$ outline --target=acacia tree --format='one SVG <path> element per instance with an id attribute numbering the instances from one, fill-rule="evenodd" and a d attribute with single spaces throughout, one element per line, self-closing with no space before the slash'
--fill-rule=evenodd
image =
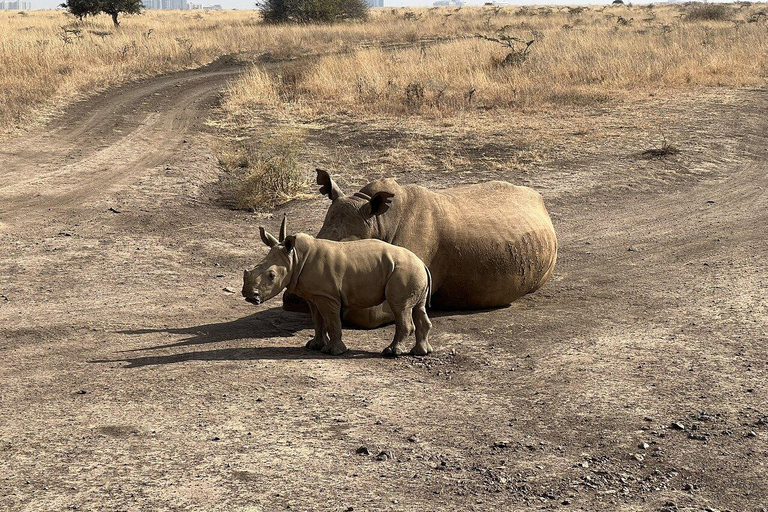
<path id="1" fill-rule="evenodd" d="M 111 16 L 115 27 L 119 26 L 118 16 L 120 13 L 133 14 L 140 14 L 144 7 L 142 0 L 100 0 L 101 11 Z"/>
<path id="2" fill-rule="evenodd" d="M 100 11 L 98 0 L 67 0 L 60 5 L 81 21 L 88 15 L 92 16 L 98 14 Z"/>
<path id="3" fill-rule="evenodd" d="M 289 22 L 300 23 L 323 22 L 328 23 L 345 19 L 366 19 L 368 15 L 368 5 L 367 0 L 264 0 L 256 4 L 261 9 L 265 21 L 272 23 L 282 23 Z"/>
<path id="4" fill-rule="evenodd" d="M 131 14 L 140 14 L 144 7 L 142 0 L 67 0 L 60 6 L 66 9 L 80 20 L 89 15 L 95 15 L 101 12 L 110 15 L 115 27 L 119 27 L 118 15 L 122 13 Z"/>

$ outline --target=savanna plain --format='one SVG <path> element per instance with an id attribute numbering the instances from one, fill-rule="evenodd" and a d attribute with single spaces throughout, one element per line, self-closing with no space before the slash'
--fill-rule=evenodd
<path id="1" fill-rule="evenodd" d="M 310 25 L 265 25 L 257 11 L 148 12 L 123 18 L 119 29 L 105 16 L 79 21 L 60 11 L 0 12 L 0 510 L 497 510 L 768 511 L 768 284 L 768 8 L 764 3 L 709 4 L 372 9 L 368 21 Z M 255 307 L 240 297 L 242 271 L 266 254 L 257 227 L 275 230 L 286 212 L 290 232 L 317 233 L 329 204 L 314 184 L 314 168 L 326 168 L 348 193 L 381 176 L 436 189 L 499 179 L 541 192 L 559 237 L 556 273 L 544 287 L 505 308 L 473 312 L 432 311 L 434 353 L 424 357 L 381 358 L 395 328 L 344 331 L 348 352 L 336 358 L 303 348 L 313 332 L 308 315 L 282 310 L 278 298 Z"/>

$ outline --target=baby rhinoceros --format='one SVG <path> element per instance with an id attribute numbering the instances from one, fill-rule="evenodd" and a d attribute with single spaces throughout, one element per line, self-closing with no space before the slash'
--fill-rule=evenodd
<path id="1" fill-rule="evenodd" d="M 415 331 L 416 342 L 410 353 L 414 355 L 425 355 L 433 351 L 427 337 L 432 325 L 425 311 L 431 290 L 431 276 L 428 269 L 418 257 L 407 249 L 372 239 L 339 242 L 318 239 L 306 234 L 286 235 L 284 217 L 278 240 L 260 227 L 262 241 L 271 248 L 265 259 L 251 271 L 245 270 L 242 294 L 249 303 L 260 304 L 286 289 L 308 301 L 316 335 L 305 345 L 309 348 L 337 356 L 348 349 L 342 341 L 341 314 L 342 307 L 366 308 L 380 305 L 386 300 L 394 313 L 396 324 L 394 341 L 382 351 L 385 356 L 396 356 L 406 353 L 402 341 Z"/>

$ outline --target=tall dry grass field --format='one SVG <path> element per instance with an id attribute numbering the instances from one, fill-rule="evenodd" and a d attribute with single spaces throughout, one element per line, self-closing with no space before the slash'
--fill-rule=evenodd
<path id="1" fill-rule="evenodd" d="M 161 12 L 138 16 L 127 16 L 121 29 L 115 29 L 106 15 L 79 23 L 62 11 L 44 11 L 21 14 L 0 11 L 0 120 L 4 124 L 23 121 L 35 107 L 47 106 L 129 79 L 206 63 L 222 53 L 240 49 L 242 40 L 239 35 L 255 23 L 254 13 L 228 13 L 225 17 L 210 13 L 201 15 Z"/>
<path id="2" fill-rule="evenodd" d="M 224 54 L 268 55 L 277 59 L 287 59 L 301 55 L 344 51 L 382 41 L 411 41 L 444 33 L 447 29 L 467 32 L 461 23 L 445 28 L 437 18 L 428 24 L 414 23 L 400 15 L 381 10 L 374 12 L 369 23 L 343 23 L 335 25 L 277 26 L 263 24 L 257 11 L 149 11 L 137 16 L 126 16 L 119 29 L 115 29 L 107 16 L 89 18 L 81 22 L 61 11 L 35 11 L 27 13 L 0 11 L 0 124 L 23 123 L 44 108 L 64 103 L 82 94 L 136 78 L 205 64 Z"/>
<path id="3" fill-rule="evenodd" d="M 127 16 L 118 30 L 105 15 L 79 22 L 62 11 L 0 12 L 0 121 L 4 125 L 22 124 L 50 106 L 60 105 L 80 95 L 135 78 L 205 64 L 224 54 L 244 54 L 246 58 L 267 54 L 274 59 L 329 54 L 318 60 L 293 65 L 273 74 L 256 67 L 231 88 L 226 107 L 231 113 L 246 112 L 249 106 L 295 107 L 316 112 L 340 109 L 377 112 L 449 112 L 468 109 L 539 104 L 543 102 L 590 102 L 629 92 L 702 85 L 760 85 L 768 75 L 768 35 L 766 10 L 759 5 L 740 4 L 709 7 L 700 5 L 589 8 L 549 7 L 496 7 L 408 9 L 376 9 L 368 22 L 331 25 L 275 26 L 263 24 L 257 11 L 161 12 L 149 11 L 139 16 Z M 510 37 L 533 42 L 525 55 L 506 57 L 523 51 L 524 43 L 506 39 Z M 495 38 L 501 42 L 477 38 L 478 34 Z"/>
<path id="4" fill-rule="evenodd" d="M 764 86 L 768 77 L 768 30 L 764 5 L 691 5 L 591 8 L 549 7 L 533 8 L 491 7 L 452 9 L 399 10 L 389 14 L 424 29 L 419 34 L 439 34 L 460 39 L 399 49 L 372 48 L 345 55 L 328 56 L 298 66 L 293 64 L 274 74 L 255 67 L 230 89 L 226 107 L 235 114 L 254 106 L 292 108 L 307 114 L 346 111 L 377 114 L 430 113 L 440 115 L 480 108 L 524 107 L 546 104 L 593 104 L 609 98 L 675 89 L 687 89 L 703 86 Z"/>

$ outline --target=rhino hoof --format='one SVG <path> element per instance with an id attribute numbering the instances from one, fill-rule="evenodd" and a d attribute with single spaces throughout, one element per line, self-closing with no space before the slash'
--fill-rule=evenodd
<path id="1" fill-rule="evenodd" d="M 387 346 L 382 352 L 382 355 L 386 357 L 396 357 L 404 354 L 406 353 L 398 348 L 392 348 L 391 346 Z"/>
<path id="2" fill-rule="evenodd" d="M 428 344 L 425 346 L 415 345 L 412 349 L 410 353 L 411 355 L 418 356 L 425 356 L 432 352 L 433 351 L 432 347 Z"/>
<path id="3" fill-rule="evenodd" d="M 314 338 L 308 341 L 305 346 L 307 349 L 314 350 L 321 350 L 325 347 L 325 342 L 322 340 L 318 340 Z"/>
<path id="4" fill-rule="evenodd" d="M 321 350 L 323 353 L 332 355 L 336 356 L 345 353 L 348 349 L 343 343 L 334 345 L 328 344 L 324 346 Z"/>

